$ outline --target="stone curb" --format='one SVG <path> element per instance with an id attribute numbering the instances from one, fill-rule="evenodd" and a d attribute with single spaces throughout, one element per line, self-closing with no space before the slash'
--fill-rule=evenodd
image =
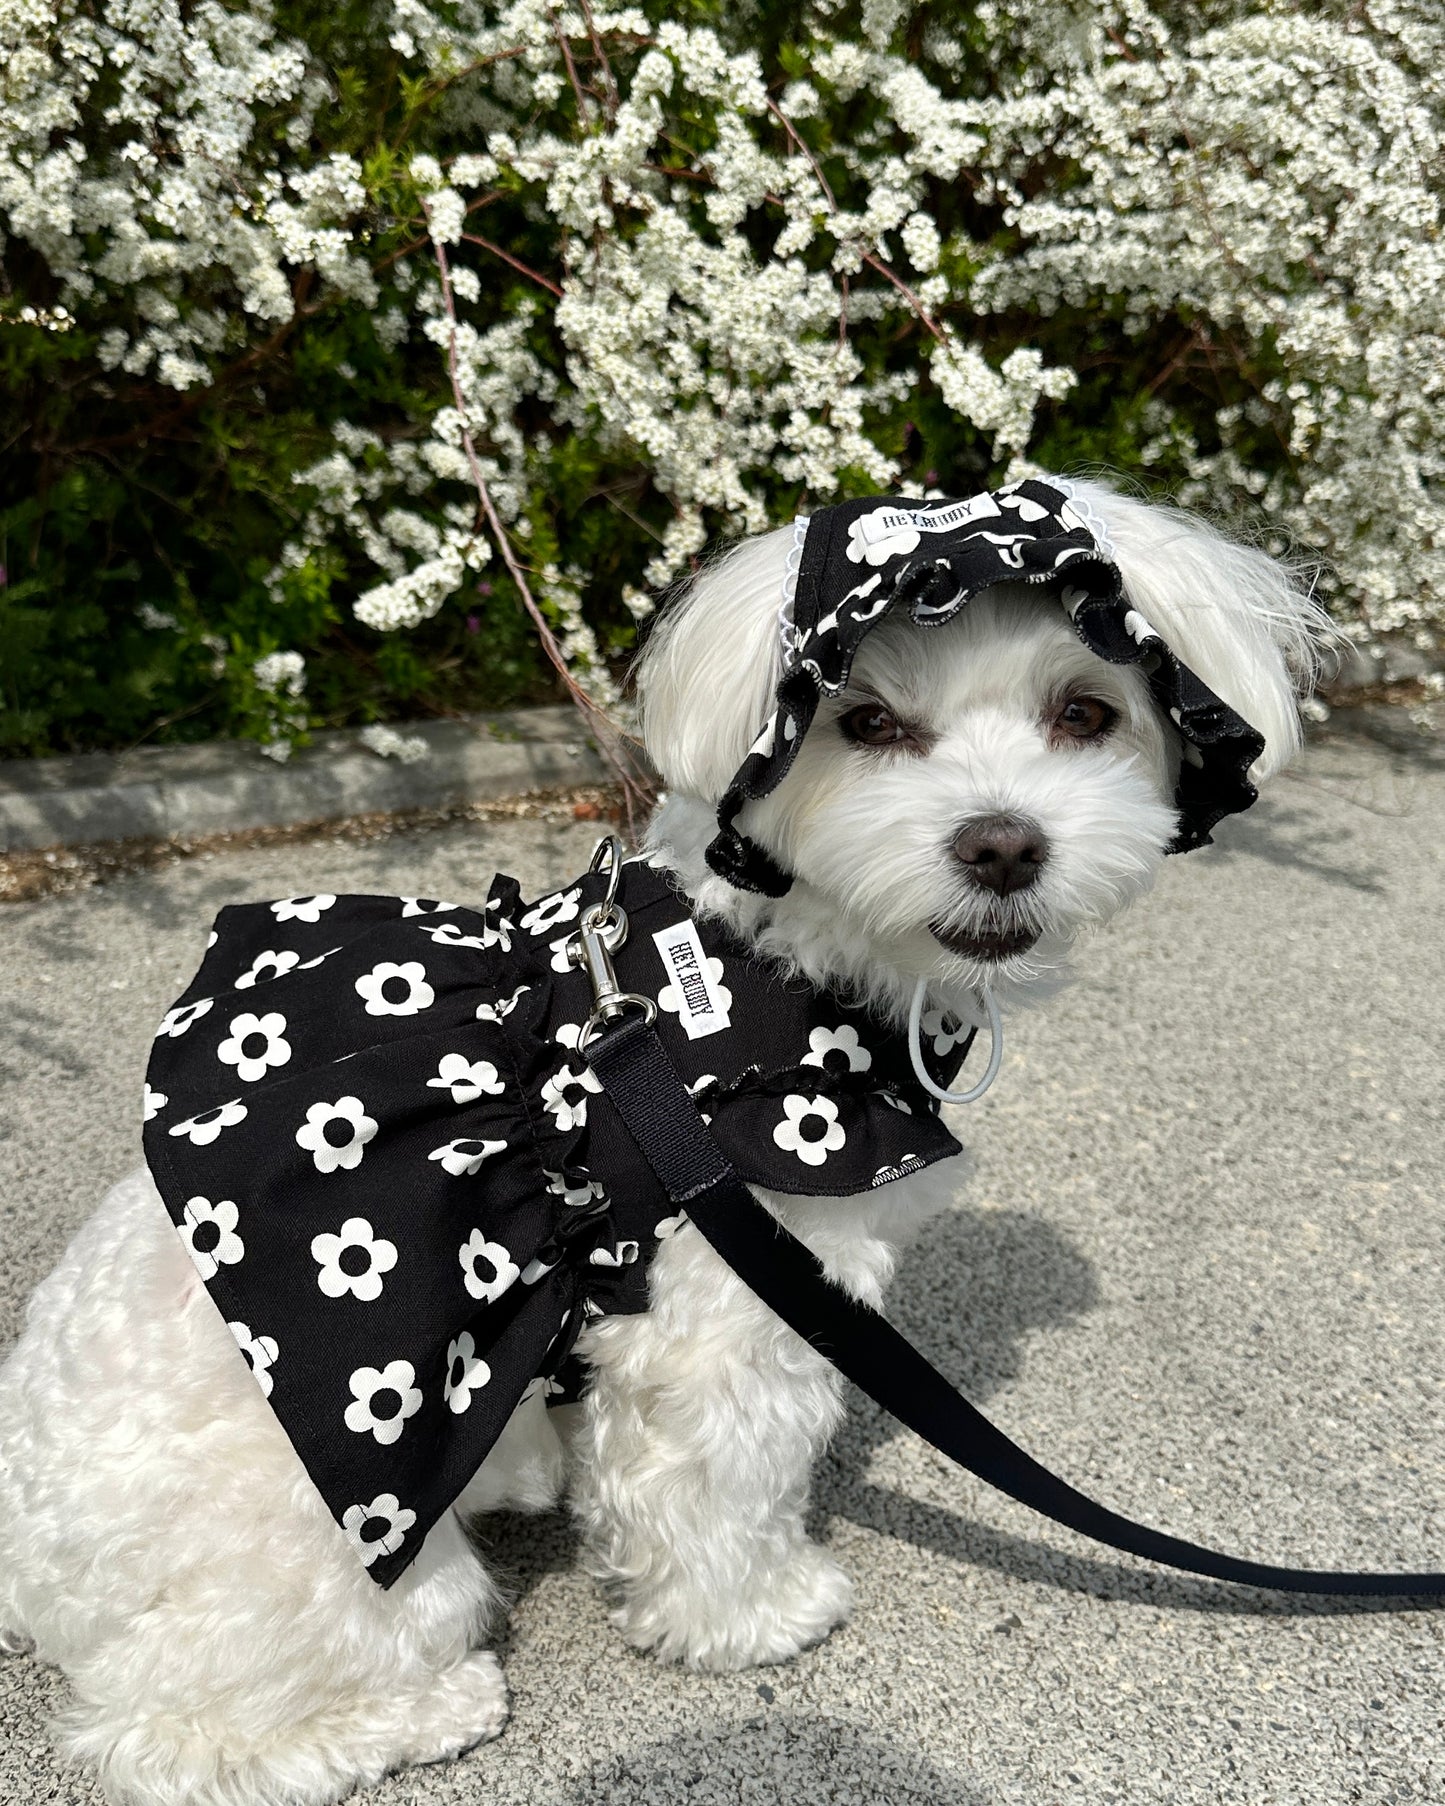
<path id="1" fill-rule="evenodd" d="M 408 762 L 375 754 L 352 730 L 324 732 L 284 764 L 269 759 L 251 742 L 211 742 L 193 746 L 142 748 L 128 752 L 0 761 L 0 852 L 16 852 L 136 838 L 158 839 L 320 823 L 360 814 L 457 805 L 519 795 L 532 789 L 604 782 L 611 771 L 588 739 L 575 710 L 566 705 L 482 714 L 405 726 L 397 732 L 426 743 L 426 755 Z"/>

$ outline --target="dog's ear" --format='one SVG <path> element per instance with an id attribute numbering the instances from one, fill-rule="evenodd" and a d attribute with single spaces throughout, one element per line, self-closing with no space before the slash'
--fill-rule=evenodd
<path id="1" fill-rule="evenodd" d="M 1142 502 L 1099 480 L 1073 481 L 1070 487 L 1104 520 L 1128 597 L 1187 667 L 1265 737 L 1265 751 L 1251 773 L 1257 783 L 1273 775 L 1297 752 L 1302 734 L 1298 705 L 1318 677 L 1324 652 L 1339 637 L 1310 592 L 1310 572 L 1291 568 L 1258 549 L 1234 540 L 1180 507 Z"/>
<path id="2" fill-rule="evenodd" d="M 791 525 L 737 544 L 706 568 L 662 613 L 637 664 L 636 673 L 644 742 L 666 785 L 713 801 L 722 795 L 770 712 L 781 666 L 780 611 L 794 531 Z"/>

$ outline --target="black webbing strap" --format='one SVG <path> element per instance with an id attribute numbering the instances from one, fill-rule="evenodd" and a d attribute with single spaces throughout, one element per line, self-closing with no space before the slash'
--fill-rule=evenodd
<path id="1" fill-rule="evenodd" d="M 649 1164 L 669 1194 L 738 1277 L 786 1323 L 882 1407 L 958 1464 L 1025 1505 L 1086 1536 L 1125 1552 L 1220 1580 L 1296 1592 L 1416 1597 L 1445 1595 L 1445 1573 L 1380 1574 L 1292 1569 L 1226 1556 L 1142 1526 L 1094 1502 L 1032 1459 L 963 1398 L 888 1321 L 829 1281 L 815 1257 L 759 1204 L 718 1147 L 650 1025 L 631 1014 L 586 1047 L 586 1057 Z"/>

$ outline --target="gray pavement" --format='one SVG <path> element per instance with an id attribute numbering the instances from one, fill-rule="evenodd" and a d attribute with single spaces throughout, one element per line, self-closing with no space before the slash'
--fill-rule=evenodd
<path id="1" fill-rule="evenodd" d="M 902 1328 L 1029 1448 L 1121 1510 L 1230 1551 L 1314 1565 L 1445 1566 L 1445 1111 L 1445 751 L 1428 743 L 1404 750 L 1352 732 L 1330 736 L 1213 850 L 1170 862 L 1157 893 L 1087 949 L 1077 986 L 1047 1009 L 1012 1023 L 1001 1082 L 960 1124 L 975 1161 L 955 1211 L 902 1266 L 893 1311 Z M 854 1622 L 788 1667 L 716 1679 L 665 1670 L 617 1642 L 561 1518 L 491 1520 L 486 1531 L 519 1596 L 504 1648 L 516 1712 L 503 1738 L 458 1764 L 399 1775 L 366 1796 L 369 1806 L 486 1800 L 492 1806 L 590 1806 L 594 1802 L 936 1802 L 940 1806 L 1277 1806 L 1445 1800 L 1445 1613 L 1263 1596 L 1144 1567 L 1055 1529 L 989 1492 L 860 1402 L 818 1477 L 815 1525 L 858 1580 Z M 211 913 L 229 899 L 367 887 L 476 899 L 497 865 L 534 884 L 578 870 L 595 830 L 569 822 L 507 822 L 394 837 L 231 852 L 0 912 L 0 1070 L 6 1179 L 0 1190 L 0 1347 L 16 1332 L 23 1298 L 106 1184 L 136 1160 L 140 1077 L 152 1028 L 197 961 Z M 0 1802 L 96 1801 L 91 1780 L 57 1762 L 45 1728 L 65 1683 L 27 1658 L 0 1663 Z"/>

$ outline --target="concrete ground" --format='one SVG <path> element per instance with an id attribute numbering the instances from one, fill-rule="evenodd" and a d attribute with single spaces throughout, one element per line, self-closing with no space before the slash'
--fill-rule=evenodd
<path id="1" fill-rule="evenodd" d="M 1212 850 L 1170 862 L 1156 894 L 1085 950 L 1079 985 L 1043 1012 L 1011 1022 L 1003 1077 L 961 1125 L 975 1164 L 955 1211 L 902 1266 L 893 1313 L 906 1332 L 1031 1450 L 1126 1513 L 1230 1551 L 1313 1565 L 1445 1566 L 1445 1109 L 1445 851 L 1445 752 L 1426 743 L 1408 751 L 1354 731 L 1328 737 Z M 941 1806 L 1291 1806 L 1445 1800 L 1445 1611 L 1266 1596 L 1148 1568 L 1079 1540 L 997 1497 L 860 1402 L 817 1478 L 816 1529 L 857 1577 L 857 1616 L 823 1646 L 783 1668 L 711 1679 L 664 1669 L 618 1643 L 561 1518 L 491 1520 L 485 1532 L 518 1597 L 504 1647 L 516 1711 L 505 1736 L 456 1765 L 399 1774 L 367 1796 L 368 1806 L 590 1806 L 594 1802 L 931 1802 Z M 152 1028 L 197 961 L 211 913 L 228 899 L 371 888 L 477 899 L 498 864 L 535 886 L 580 869 L 595 830 L 556 822 L 453 827 L 381 841 L 235 851 L 0 912 L 0 1053 L 6 1174 L 0 1213 L 0 1346 L 17 1331 L 22 1301 L 106 1183 L 136 1161 L 140 1076 Z M 45 1724 L 67 1693 L 61 1677 L 26 1658 L 0 1663 L 0 1801 L 96 1801 L 92 1780 L 56 1760 Z"/>

